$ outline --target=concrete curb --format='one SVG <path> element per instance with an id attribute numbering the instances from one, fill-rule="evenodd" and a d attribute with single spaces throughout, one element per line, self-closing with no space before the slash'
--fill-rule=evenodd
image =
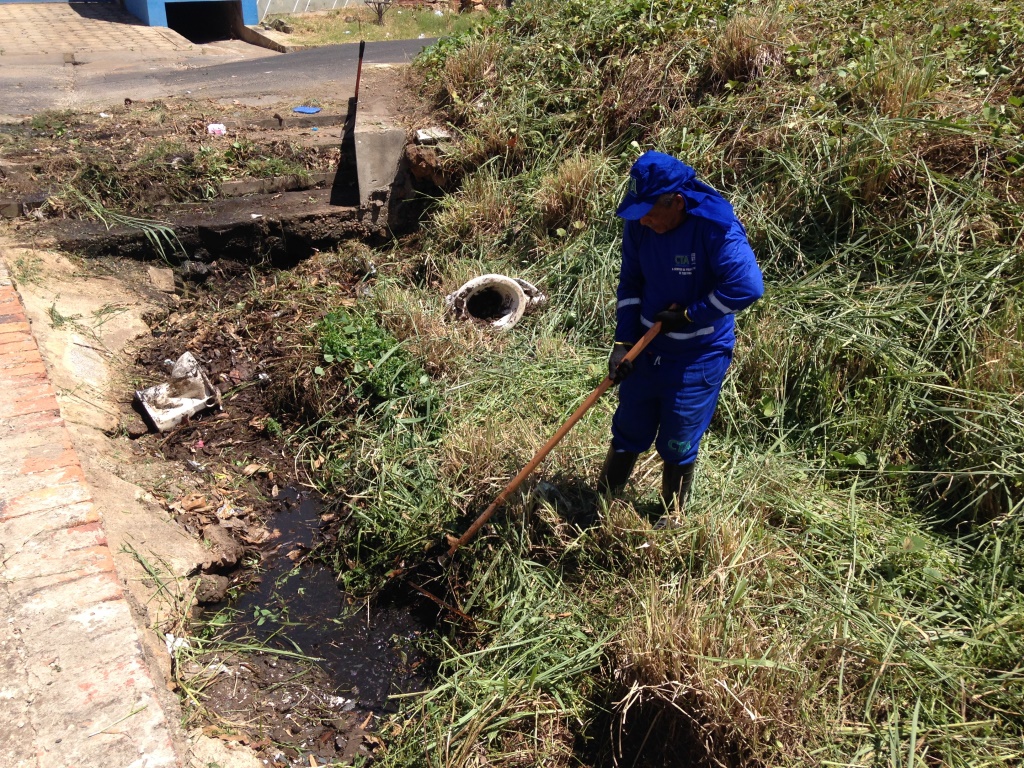
<path id="1" fill-rule="evenodd" d="M 0 765 L 21 768 L 51 766 L 157 768 L 180 765 L 129 608 L 116 573 L 100 515 L 94 504 L 23 306 L 0 251 L 0 387 L 7 395 L 0 399 L 0 702 Z"/>
<path id="2" fill-rule="evenodd" d="M 304 50 L 310 46 L 302 45 L 291 45 L 277 40 L 260 27 L 243 25 L 235 29 L 240 38 L 245 42 L 282 53 L 289 53 Z"/>

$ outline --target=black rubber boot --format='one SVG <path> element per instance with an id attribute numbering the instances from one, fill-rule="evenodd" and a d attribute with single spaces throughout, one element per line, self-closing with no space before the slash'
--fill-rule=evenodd
<path id="1" fill-rule="evenodd" d="M 695 463 L 684 465 L 671 465 L 666 463 L 663 468 L 662 489 L 662 501 L 669 513 L 675 512 L 678 503 L 679 511 L 683 510 L 692 485 L 695 467 Z"/>
<path id="2" fill-rule="evenodd" d="M 616 495 L 621 493 L 630 477 L 638 457 L 637 453 L 623 452 L 617 452 L 610 447 L 601 471 L 598 481 L 598 492 L 607 495 Z"/>

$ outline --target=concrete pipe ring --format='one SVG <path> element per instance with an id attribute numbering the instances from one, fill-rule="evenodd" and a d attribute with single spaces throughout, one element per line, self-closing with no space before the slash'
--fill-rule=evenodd
<path id="1" fill-rule="evenodd" d="M 515 280 L 500 274 L 486 274 L 471 280 L 445 299 L 457 319 L 470 320 L 499 329 L 509 329 L 519 321 L 528 307 L 529 301 L 521 285 Z"/>

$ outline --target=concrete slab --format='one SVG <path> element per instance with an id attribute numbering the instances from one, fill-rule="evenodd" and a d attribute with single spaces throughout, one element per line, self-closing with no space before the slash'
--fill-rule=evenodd
<path id="1" fill-rule="evenodd" d="M 13 393 L 0 401 L 0 439 L 5 450 L 0 456 L 0 618 L 0 765 L 22 768 L 50 766 L 160 768 L 180 765 L 170 737 L 170 725 L 161 707 L 128 604 L 114 568 L 114 560 L 70 438 L 64 426 L 38 348 L 32 353 L 34 342 L 26 316 L 0 254 L 0 388 Z"/>
<path id="2" fill-rule="evenodd" d="M 356 164 L 358 179 L 360 206 L 368 206 L 372 197 L 384 201 L 391 185 L 395 179 L 408 137 L 405 129 L 379 121 L 366 121 L 357 113 L 354 137 L 356 148 Z"/>

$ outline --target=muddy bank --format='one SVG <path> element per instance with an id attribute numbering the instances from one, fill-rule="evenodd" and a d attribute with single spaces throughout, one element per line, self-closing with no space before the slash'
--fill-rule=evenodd
<path id="1" fill-rule="evenodd" d="M 75 220 L 58 220 L 35 226 L 41 236 L 51 238 L 64 250 L 92 257 L 112 257 L 179 262 L 185 259 L 208 261 L 215 258 L 251 263 L 269 263 L 281 268 L 291 267 L 316 252 L 329 250 L 342 240 L 367 238 L 377 234 L 384 222 L 379 207 L 368 209 L 338 207 L 330 204 L 330 188 L 174 206 L 160 212 L 162 218 L 173 223 L 173 239 L 137 227 L 119 226 L 108 228 L 101 223 Z M 154 236 L 160 243 L 160 249 L 154 248 Z"/>

